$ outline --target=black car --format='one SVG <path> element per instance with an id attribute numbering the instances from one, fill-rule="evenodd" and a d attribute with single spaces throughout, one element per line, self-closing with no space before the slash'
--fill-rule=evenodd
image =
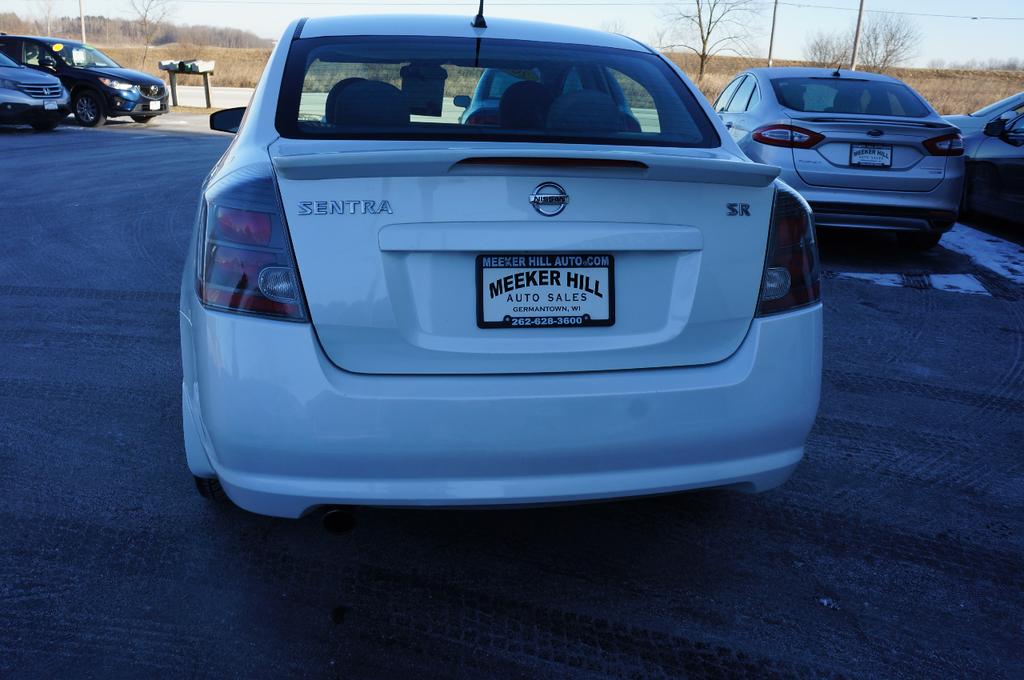
<path id="1" fill-rule="evenodd" d="M 972 145 L 972 151 L 967 160 L 967 180 L 963 207 L 969 212 L 997 218 L 1018 224 L 1024 224 L 1024 114 L 1011 120 L 995 119 L 987 124 L 981 134 L 981 139 Z"/>
<path id="2" fill-rule="evenodd" d="M 129 116 L 136 122 L 147 123 L 157 116 L 168 112 L 167 91 L 163 81 L 149 74 L 124 68 L 102 52 L 86 44 L 62 39 L 5 35 L 0 35 L 0 52 L 18 63 L 58 76 L 71 95 L 71 109 L 80 124 L 91 127 L 103 124 L 108 117 Z"/>

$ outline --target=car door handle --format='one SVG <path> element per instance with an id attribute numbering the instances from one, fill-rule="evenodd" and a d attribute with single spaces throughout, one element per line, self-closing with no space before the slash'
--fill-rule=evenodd
<path id="1" fill-rule="evenodd" d="M 734 123 L 732 122 L 727 122 L 726 121 L 725 126 L 727 129 L 731 129 L 734 127 Z"/>

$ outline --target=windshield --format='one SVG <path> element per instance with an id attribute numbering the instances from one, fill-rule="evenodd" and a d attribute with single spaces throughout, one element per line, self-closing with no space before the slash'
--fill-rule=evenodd
<path id="1" fill-rule="evenodd" d="M 814 113 L 860 114 L 882 116 L 926 117 L 931 112 L 921 99 L 908 87 L 900 83 L 836 77 L 805 78 L 778 78 L 771 81 L 774 90 L 781 104 L 785 107 L 796 111 Z"/>
<path id="2" fill-rule="evenodd" d="M 1018 93 L 989 105 L 970 114 L 972 117 L 985 117 L 997 115 L 1004 110 L 1009 110 L 1024 107 L 1024 93 Z"/>
<path id="3" fill-rule="evenodd" d="M 50 47 L 66 65 L 81 68 L 106 67 L 120 67 L 115 61 L 95 48 L 86 45 L 65 43 L 56 43 Z"/>
<path id="4" fill-rule="evenodd" d="M 5 67 L 16 68 L 18 65 L 7 57 L 0 53 L 0 67 Z"/>
<path id="5" fill-rule="evenodd" d="M 694 147 L 713 147 L 721 143 L 713 126 L 686 84 L 657 55 L 636 51 L 511 40 L 405 36 L 300 39 L 293 44 L 284 73 L 276 125 L 285 138 L 351 138 L 496 140 Z M 457 96 L 462 104 L 475 94 L 477 98 L 468 109 L 454 104 Z"/>

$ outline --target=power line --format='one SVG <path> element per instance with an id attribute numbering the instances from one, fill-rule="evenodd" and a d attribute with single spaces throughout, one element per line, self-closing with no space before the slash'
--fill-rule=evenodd
<path id="1" fill-rule="evenodd" d="M 550 8 L 597 7 L 663 7 L 679 5 L 681 0 L 589 0 L 582 2 L 569 2 L 554 0 L 533 0 L 501 1 L 489 0 L 487 7 L 546 7 Z M 410 8 L 425 8 L 424 3 L 407 1 L 393 2 L 366 0 L 350 0 L 346 2 L 335 0 L 288 0 L 287 6 L 333 7 L 340 11 L 347 7 Z M 921 12 L 887 9 L 864 9 L 867 14 L 884 14 L 931 18 L 978 21 L 1024 21 L 1024 16 L 957 14 L 930 12 Z M 173 0 L 177 3 L 207 5 L 211 4 L 249 6 L 282 6 L 282 0 Z M 814 9 L 853 12 L 859 12 L 857 7 L 821 4 L 805 2 L 780 0 L 778 5 L 804 9 Z M 467 1 L 448 1 L 430 2 L 431 7 L 468 7 Z M 744 2 L 738 0 L 735 4 L 771 6 L 775 0 L 755 0 Z M 21 0 L 26 3 L 35 0 Z"/>

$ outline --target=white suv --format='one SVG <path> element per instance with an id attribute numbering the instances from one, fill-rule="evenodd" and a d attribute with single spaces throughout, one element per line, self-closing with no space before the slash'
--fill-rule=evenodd
<path id="1" fill-rule="evenodd" d="M 391 16 L 303 19 L 290 25 L 271 57 L 233 143 L 206 181 L 181 289 L 182 391 L 186 458 L 202 492 L 222 490 L 243 509 L 294 518 L 318 507 L 339 505 L 438 506 L 545 503 L 652 494 L 706 487 L 761 491 L 784 482 L 800 460 L 819 400 L 822 334 L 817 252 L 811 213 L 801 197 L 776 179 L 779 169 L 746 160 L 696 89 L 675 66 L 654 51 L 623 36 L 506 19 L 476 29 L 468 17 Z M 498 68 L 517 80 L 502 93 L 496 117 L 464 124 L 453 99 L 473 93 L 481 74 Z M 234 130 L 241 111 L 214 113 L 212 127 Z"/>

